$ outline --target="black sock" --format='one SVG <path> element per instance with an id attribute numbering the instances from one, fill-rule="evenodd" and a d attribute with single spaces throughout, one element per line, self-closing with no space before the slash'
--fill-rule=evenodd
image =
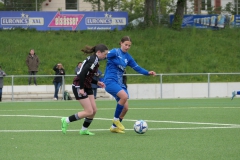
<path id="1" fill-rule="evenodd" d="M 77 112 L 76 114 L 69 116 L 69 121 L 71 122 L 79 120 L 80 118 L 79 119 Z"/>
<path id="2" fill-rule="evenodd" d="M 119 121 L 122 122 L 123 119 L 119 117 Z"/>
<path id="3" fill-rule="evenodd" d="M 93 120 L 94 119 L 85 118 L 83 125 L 83 127 L 88 128 Z"/>

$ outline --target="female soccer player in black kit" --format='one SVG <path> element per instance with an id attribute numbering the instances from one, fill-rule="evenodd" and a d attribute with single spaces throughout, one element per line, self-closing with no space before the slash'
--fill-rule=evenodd
<path id="1" fill-rule="evenodd" d="M 92 55 L 88 57 L 83 61 L 80 69 L 77 73 L 77 76 L 73 79 L 72 89 L 75 96 L 76 100 L 78 100 L 82 106 L 84 110 L 68 117 L 64 117 L 61 119 L 62 125 L 62 131 L 65 135 L 66 134 L 67 128 L 70 122 L 72 122 L 85 118 L 82 128 L 79 133 L 81 134 L 79 135 L 94 135 L 94 133 L 90 132 L 88 129 L 96 113 L 97 109 L 93 93 L 91 86 L 91 83 L 97 84 L 101 87 L 105 87 L 105 85 L 103 82 L 97 81 L 93 79 L 94 73 L 96 73 L 99 67 L 99 59 L 105 59 L 108 52 L 108 48 L 104 45 L 100 44 L 93 47 L 86 46 L 85 49 L 80 50 L 82 51 L 86 54 L 92 54 Z"/>

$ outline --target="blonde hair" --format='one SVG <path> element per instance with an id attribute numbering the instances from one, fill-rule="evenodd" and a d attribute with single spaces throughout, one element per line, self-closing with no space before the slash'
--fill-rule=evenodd
<path id="1" fill-rule="evenodd" d="M 60 63 L 58 63 L 57 66 L 59 69 L 60 65 L 62 69 L 64 69 L 63 65 Z"/>

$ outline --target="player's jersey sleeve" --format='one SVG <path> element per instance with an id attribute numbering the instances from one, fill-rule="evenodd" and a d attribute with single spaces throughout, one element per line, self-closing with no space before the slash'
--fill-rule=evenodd
<path id="1" fill-rule="evenodd" d="M 83 89 L 84 87 L 84 81 L 87 75 L 90 70 L 94 70 L 93 69 L 95 66 L 94 62 L 95 60 L 94 56 L 91 56 L 87 57 L 87 59 L 83 61 L 81 69 L 77 72 L 77 75 L 79 78 L 80 89 Z"/>
<path id="2" fill-rule="evenodd" d="M 149 73 L 149 71 L 139 66 L 133 58 L 129 55 L 128 60 L 129 64 L 128 62 L 128 66 L 129 66 L 135 70 L 137 72 L 144 75 L 149 75 L 148 71 Z"/>
<path id="3" fill-rule="evenodd" d="M 117 52 L 116 49 L 113 49 L 109 51 L 106 58 L 109 59 L 109 58 L 113 58 L 117 56 Z"/>

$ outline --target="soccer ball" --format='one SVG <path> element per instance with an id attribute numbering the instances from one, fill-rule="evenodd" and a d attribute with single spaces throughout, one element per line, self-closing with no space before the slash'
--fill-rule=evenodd
<path id="1" fill-rule="evenodd" d="M 146 122 L 143 120 L 137 120 L 134 125 L 134 131 L 139 134 L 143 134 L 146 133 L 147 129 L 148 131 L 148 126 Z"/>

